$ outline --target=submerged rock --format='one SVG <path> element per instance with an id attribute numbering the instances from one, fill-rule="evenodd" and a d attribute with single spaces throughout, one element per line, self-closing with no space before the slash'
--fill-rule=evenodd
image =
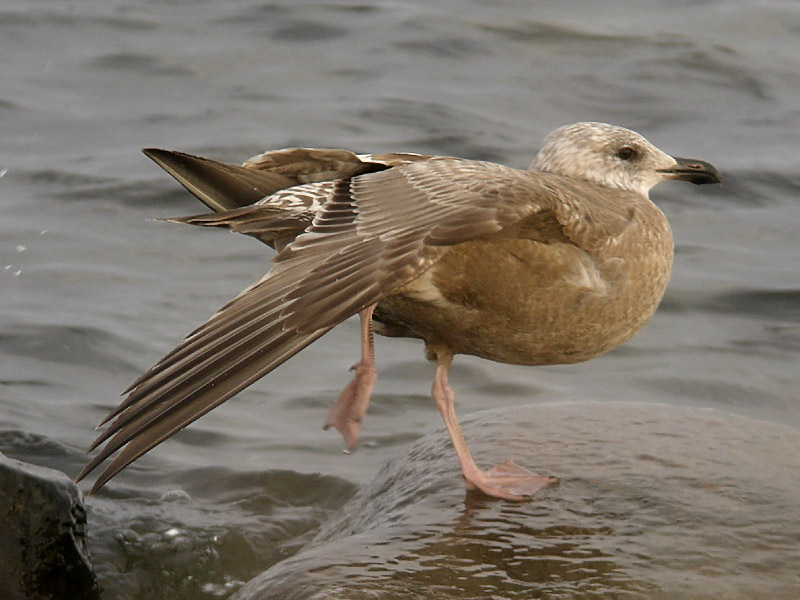
<path id="1" fill-rule="evenodd" d="M 443 431 L 420 438 L 404 457 L 389 463 L 369 486 L 361 489 L 302 551 L 257 576 L 232 597 L 236 600 L 332 600 L 531 599 L 747 599 L 795 600 L 800 586 L 800 453 L 800 431 L 742 418 L 718 411 L 659 405 L 611 403 L 553 404 L 479 413 L 465 420 L 464 429 L 479 464 L 486 466 L 509 458 L 542 474 L 560 476 L 561 485 L 545 489 L 527 504 L 500 501 L 465 492 L 456 460 Z"/>
<path id="2" fill-rule="evenodd" d="M 68 476 L 59 471 L 14 460 L 0 453 L 0 573 L 0 597 L 4 600 L 52 600 L 69 599 L 92 600 L 99 597 L 98 588 L 87 548 L 86 531 L 86 512 L 78 489 Z"/>

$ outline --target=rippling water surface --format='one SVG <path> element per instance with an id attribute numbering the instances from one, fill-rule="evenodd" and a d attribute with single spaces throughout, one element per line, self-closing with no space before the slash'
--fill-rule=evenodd
<path id="1" fill-rule="evenodd" d="M 8 0 L 0 4 L 0 208 L 0 450 L 11 456 L 78 474 L 95 423 L 119 401 L 118 393 L 188 332 L 267 269 L 270 252 L 254 240 L 151 221 L 201 209 L 138 149 L 163 146 L 238 162 L 265 149 L 305 145 L 372 151 L 406 150 L 480 158 L 526 167 L 551 129 L 578 120 L 605 120 L 635 129 L 669 153 L 709 160 L 725 175 L 722 189 L 666 183 L 651 194 L 669 216 L 676 237 L 676 266 L 665 300 L 651 323 L 623 348 L 587 364 L 530 369 L 459 357 L 452 373 L 461 415 L 494 408 L 492 415 L 472 415 L 468 432 L 481 462 L 509 457 L 562 478 L 561 486 L 522 506 L 465 498 L 428 392 L 432 373 L 416 340 L 378 340 L 380 378 L 358 451 L 346 457 L 336 434 L 319 430 L 358 353 L 358 323 L 349 321 L 256 385 L 134 464 L 88 502 L 93 556 L 106 598 L 247 598 L 273 592 L 304 597 L 354 597 L 354 588 L 400 598 L 572 597 L 669 598 L 796 598 L 800 519 L 796 506 L 800 375 L 800 175 L 800 7 L 792 2 L 611 2 L 589 14 L 585 3 L 476 2 L 160 2 Z M 397 536 L 379 537 L 392 523 L 365 508 L 364 499 L 397 517 Z M 634 413 L 649 424 L 625 437 Z M 720 462 L 726 453 L 742 457 L 742 468 Z M 317 580 L 302 576 L 317 567 Z"/>

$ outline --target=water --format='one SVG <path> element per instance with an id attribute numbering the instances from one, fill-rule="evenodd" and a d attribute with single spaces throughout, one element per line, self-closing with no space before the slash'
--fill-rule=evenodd
<path id="1" fill-rule="evenodd" d="M 601 14 L 588 14 L 584 3 L 474 2 L 131 2 L 6 0 L 0 6 L 0 204 L 0 451 L 77 475 L 95 423 L 119 401 L 117 394 L 183 336 L 268 268 L 269 251 L 251 239 L 151 221 L 156 218 L 199 212 L 200 206 L 138 151 L 143 147 L 166 147 L 238 162 L 266 149 L 298 145 L 433 152 L 528 166 L 546 133 L 568 121 L 603 120 L 636 129 L 666 152 L 709 160 L 724 172 L 724 188 L 665 184 L 652 193 L 673 225 L 677 245 L 674 275 L 662 307 L 640 336 L 606 357 L 580 365 L 529 369 L 458 357 L 452 376 L 461 415 L 521 405 L 574 407 L 578 401 L 664 404 L 675 412 L 654 412 L 695 446 L 718 434 L 734 449 L 751 448 L 767 461 L 800 448 L 774 432 L 777 426 L 800 429 L 798 358 L 800 351 L 800 223 L 798 157 L 800 131 L 800 8 L 789 2 L 606 3 Z M 321 542 L 309 543 L 358 489 L 367 489 L 390 459 L 404 460 L 414 440 L 427 433 L 441 439 L 440 421 L 428 397 L 432 370 L 413 340 L 377 340 L 379 381 L 358 452 L 345 457 L 337 434 L 319 430 L 358 353 L 358 323 L 349 321 L 259 383 L 137 462 L 89 502 L 92 551 L 107 598 L 215 598 L 229 596 L 253 577 L 297 552 L 298 563 Z M 477 509 L 476 537 L 503 549 L 509 519 L 492 520 L 496 510 L 534 521 L 559 501 L 567 508 L 591 500 L 611 507 L 619 486 L 569 487 L 588 476 L 579 447 L 607 448 L 588 426 L 581 434 L 528 465 L 562 477 L 562 487 L 522 509 L 466 504 L 456 475 L 442 522 L 429 517 L 425 489 L 410 495 L 410 536 L 431 526 L 446 535 L 454 514 Z M 677 550 L 688 530 L 709 544 L 704 567 L 720 569 L 715 597 L 743 598 L 763 577 L 763 564 L 789 565 L 786 544 L 771 531 L 800 532 L 797 512 L 779 510 L 784 494 L 800 492 L 798 480 L 775 471 L 777 495 L 764 497 L 769 525 L 746 525 L 766 563 L 740 566 L 713 541 L 728 535 L 724 520 L 708 520 L 698 511 L 658 538 L 637 537 L 649 549 L 656 541 Z M 515 578 L 501 560 L 482 597 L 547 592 L 532 575 Z M 412 543 L 402 565 L 381 564 L 401 589 L 416 590 L 418 567 L 430 560 Z M 658 577 L 624 592 L 642 598 L 678 590 L 682 597 L 705 597 L 687 565 L 688 588 L 671 588 Z M 767 597 L 792 598 L 794 568 L 775 568 Z M 686 411 L 710 409 L 731 426 L 707 431 L 692 428 Z M 480 428 L 469 431 L 476 448 L 494 448 L 503 459 L 503 436 Z M 565 435 L 588 414 L 578 408 L 539 431 Z M 686 470 L 711 487 L 719 484 L 700 450 Z M 602 473 L 628 489 L 647 472 L 616 471 L 612 464 Z M 646 511 L 629 510 L 614 526 L 646 530 Z M 748 475 L 729 475 L 742 494 L 764 485 Z M 659 559 L 645 552 L 642 565 L 676 567 L 672 549 Z M 440 570 L 429 583 L 446 598 L 448 570 Z M 613 577 L 584 595 L 620 593 Z M 608 551 L 619 563 L 629 550 L 623 537 Z M 355 555 L 360 541 L 344 537 L 338 543 Z M 364 565 L 357 577 L 366 586 L 372 572 Z"/>

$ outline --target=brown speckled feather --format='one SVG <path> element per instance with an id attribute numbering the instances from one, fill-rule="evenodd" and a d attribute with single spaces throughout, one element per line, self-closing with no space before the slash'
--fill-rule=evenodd
<path id="1" fill-rule="evenodd" d="M 427 270 L 452 245 L 494 235 L 546 210 L 557 212 L 562 204 L 552 189 L 559 189 L 558 178 L 516 170 L 495 164 L 439 157 L 341 181 L 310 227 L 275 257 L 275 266 L 261 281 L 238 296 L 140 378 L 118 410 L 116 418 L 91 447 L 108 442 L 81 473 L 81 478 L 122 447 L 121 451 L 95 483 L 95 489 L 135 459 L 267 373 L 346 318 L 382 298 Z"/>

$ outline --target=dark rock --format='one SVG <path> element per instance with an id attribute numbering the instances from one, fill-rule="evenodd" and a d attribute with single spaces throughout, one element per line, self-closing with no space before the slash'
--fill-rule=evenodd
<path id="1" fill-rule="evenodd" d="M 18 461 L 0 454 L 0 558 L 0 597 L 4 600 L 58 600 L 62 599 L 91 600 L 99 597 L 98 587 L 88 552 L 86 536 L 86 513 L 79 490 L 65 474 L 59 471 Z"/>

